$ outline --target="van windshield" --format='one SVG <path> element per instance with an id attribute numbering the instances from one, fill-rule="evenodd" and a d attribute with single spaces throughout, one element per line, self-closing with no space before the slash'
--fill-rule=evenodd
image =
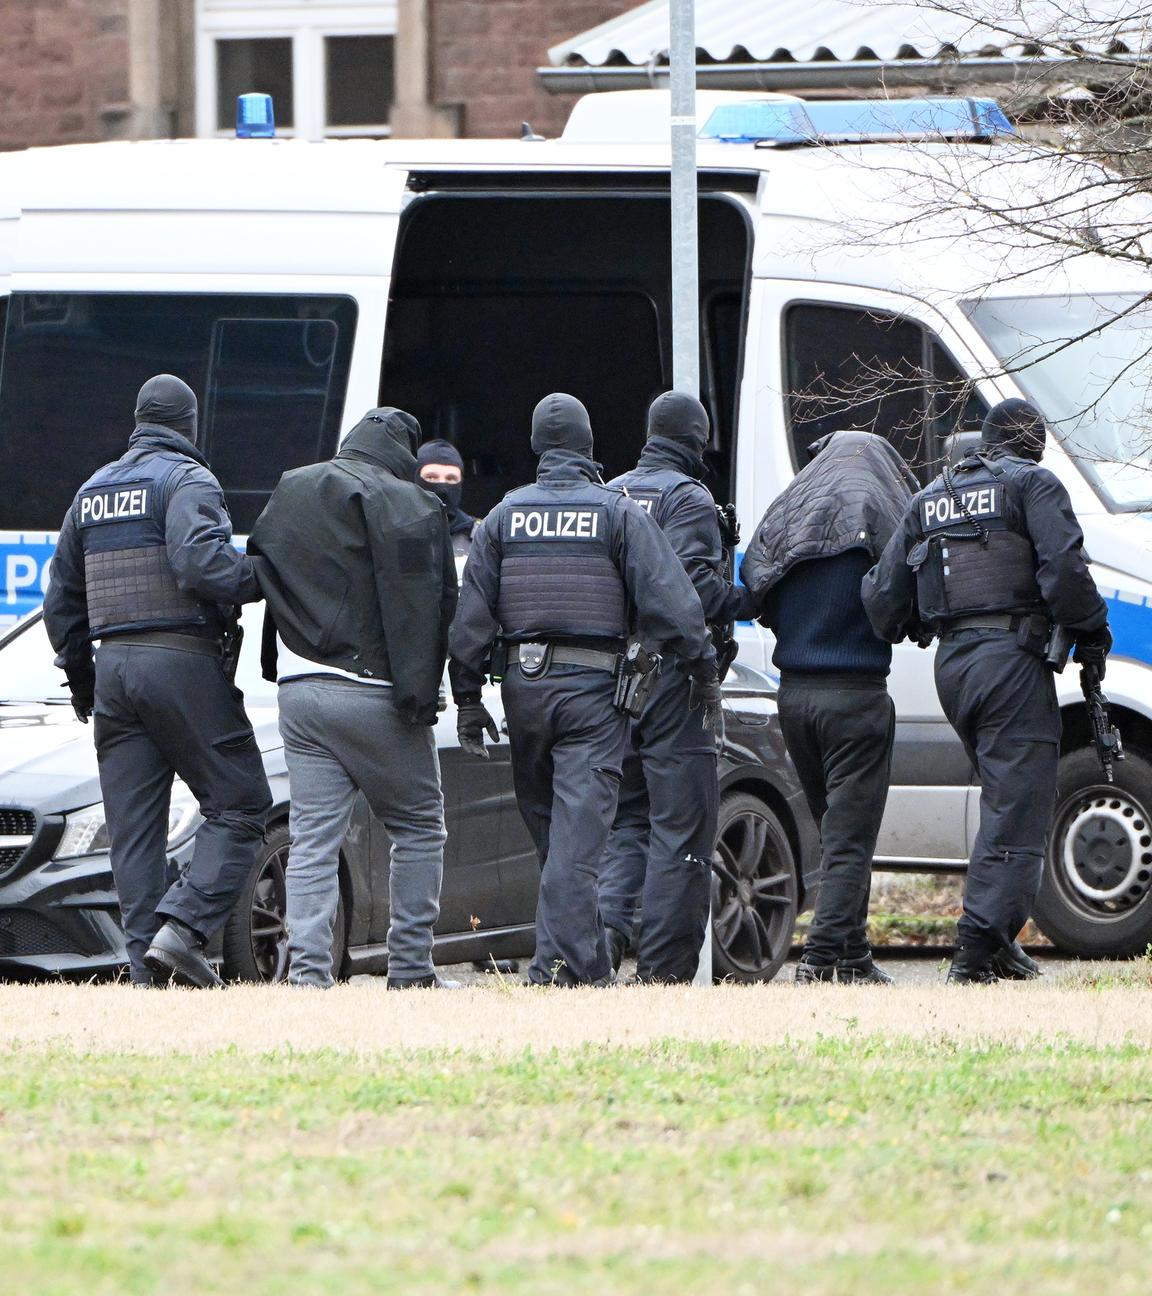
<path id="1" fill-rule="evenodd" d="M 1035 402 L 1066 449 L 1112 512 L 1132 512 L 1152 510 L 1152 337 L 1149 299 L 1140 293 L 1091 296 L 1051 296 L 971 301 L 964 310 L 1028 398 Z"/>

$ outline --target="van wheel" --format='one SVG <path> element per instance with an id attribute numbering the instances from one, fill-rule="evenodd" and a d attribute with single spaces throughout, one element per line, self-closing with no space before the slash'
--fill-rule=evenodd
<path id="1" fill-rule="evenodd" d="M 717 845 L 713 858 L 712 899 L 713 965 L 714 979 L 753 982 L 772 980 L 781 967 L 791 947 L 797 913 L 798 888 L 794 857 L 786 834 L 770 807 L 750 794 L 738 793 L 724 797 L 720 803 Z"/>
<path id="2" fill-rule="evenodd" d="M 281 824 L 270 831 L 224 929 L 222 946 L 223 958 L 222 975 L 226 981 L 257 982 L 277 982 L 286 979 L 288 963 L 287 935 L 285 925 L 286 903 L 286 868 L 290 841 L 287 825 Z M 335 974 L 341 976 L 346 952 L 347 921 L 343 893 L 341 894 L 335 919 L 332 951 Z"/>
<path id="3" fill-rule="evenodd" d="M 1132 753 L 1114 766 L 1114 784 L 1105 783 L 1093 748 L 1073 751 L 1061 758 L 1058 771 L 1056 807 L 1041 885 L 1033 915 L 1038 926 L 1060 950 L 1085 957 L 1130 957 L 1144 954 L 1152 937 L 1152 765 L 1146 756 Z"/>

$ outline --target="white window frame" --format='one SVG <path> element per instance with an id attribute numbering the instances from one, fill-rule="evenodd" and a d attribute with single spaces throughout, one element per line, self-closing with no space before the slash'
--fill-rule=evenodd
<path id="1" fill-rule="evenodd" d="M 326 122 L 327 101 L 325 40 L 327 36 L 397 36 L 397 4 L 395 0 L 345 0 L 339 3 L 316 0 L 196 0 L 196 132 L 199 137 L 230 137 L 234 127 L 218 128 L 216 116 L 218 98 L 216 44 L 220 39 L 254 39 L 287 38 L 292 39 L 293 127 L 276 126 L 278 136 L 317 140 L 328 138 L 380 137 L 392 133 L 388 123 L 329 128 Z"/>

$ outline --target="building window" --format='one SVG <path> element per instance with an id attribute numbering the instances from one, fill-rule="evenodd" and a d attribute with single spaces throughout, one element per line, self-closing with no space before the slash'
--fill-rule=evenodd
<path id="1" fill-rule="evenodd" d="M 387 126 L 393 99 L 394 73 L 394 38 L 390 36 L 329 36 L 325 38 L 326 104 L 325 126 L 333 134 L 344 128 L 367 128 Z"/>
<path id="2" fill-rule="evenodd" d="M 217 130 L 230 131 L 235 125 L 237 96 L 249 92 L 262 92 L 273 96 L 277 126 L 291 129 L 294 124 L 293 45 L 292 38 L 258 38 L 254 39 L 223 39 L 216 41 Z"/>
<path id="3" fill-rule="evenodd" d="M 278 134 L 316 140 L 328 137 L 387 136 L 394 93 L 394 63 L 398 0 L 197 0 L 197 132 L 202 135 L 232 134 L 238 94 L 261 91 L 273 96 Z"/>

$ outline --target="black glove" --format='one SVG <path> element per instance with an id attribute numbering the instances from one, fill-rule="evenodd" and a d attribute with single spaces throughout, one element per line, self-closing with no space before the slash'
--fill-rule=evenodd
<path id="1" fill-rule="evenodd" d="M 1106 658 L 1112 646 L 1113 640 L 1108 626 L 1106 624 L 1098 630 L 1077 639 L 1073 656 L 1074 662 L 1082 666 L 1086 665 L 1098 667 L 1100 678 L 1104 679 Z"/>
<path id="2" fill-rule="evenodd" d="M 82 724 L 87 724 L 94 711 L 95 698 L 94 693 L 94 680 L 90 679 L 70 678 L 66 686 L 70 689 L 72 707 L 77 718 Z"/>
<path id="3" fill-rule="evenodd" d="M 698 707 L 703 707 L 702 726 L 712 737 L 719 739 L 723 738 L 723 692 L 718 679 L 714 676 L 702 679 L 695 677 L 691 679 L 689 698 L 689 711 L 694 710 Z"/>
<path id="4" fill-rule="evenodd" d="M 493 744 L 499 742 L 499 734 L 495 721 L 478 696 L 464 700 L 458 699 L 457 733 L 461 750 L 469 755 L 488 760 L 489 756 L 484 743 L 483 736 L 486 731 Z"/>

